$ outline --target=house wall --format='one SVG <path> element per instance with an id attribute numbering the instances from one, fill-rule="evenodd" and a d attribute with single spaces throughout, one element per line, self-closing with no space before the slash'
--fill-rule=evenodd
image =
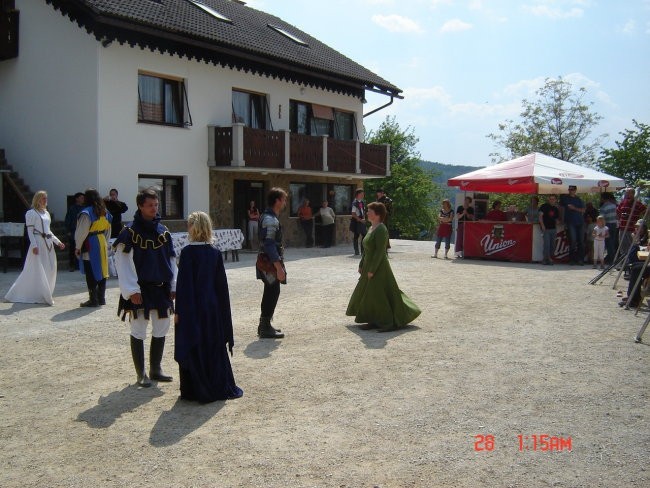
<path id="1" fill-rule="evenodd" d="M 0 62 L 0 146 L 7 149 L 7 157 L 33 190 L 47 189 L 50 197 L 50 209 L 60 221 L 65 215 L 66 196 L 93 185 L 104 196 L 114 186 L 130 208 L 124 220 L 129 220 L 134 210 L 140 173 L 184 177 L 184 215 L 196 210 L 215 211 L 211 206 L 219 198 L 210 194 L 213 181 L 225 178 L 224 173 L 210 172 L 208 165 L 208 125 L 231 125 L 232 88 L 267 94 L 273 130 L 289 129 L 289 100 L 294 99 L 356 112 L 360 128 L 363 105 L 355 98 L 262 76 L 120 44 L 115 42 L 105 47 L 84 30 L 42 1 L 18 0 L 16 6 L 20 11 L 20 51 L 18 59 Z M 138 123 L 138 74 L 139 70 L 185 79 L 193 126 L 184 128 Z M 227 219 L 233 220 L 232 211 Z"/>
<path id="2" fill-rule="evenodd" d="M 98 184 L 97 137 L 97 54 L 99 43 L 43 1 L 16 0 L 16 8 L 20 10 L 19 29 L 19 54 L 17 58 L 0 62 L 0 147 L 5 148 L 7 160 L 20 174 L 33 191 L 44 189 L 49 193 L 49 208 L 55 218 L 61 220 L 65 217 L 66 196 Z"/>

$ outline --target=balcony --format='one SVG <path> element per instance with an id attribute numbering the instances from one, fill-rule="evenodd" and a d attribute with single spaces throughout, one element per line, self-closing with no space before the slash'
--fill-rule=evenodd
<path id="1" fill-rule="evenodd" d="M 291 133 L 289 130 L 275 131 L 248 128 L 242 124 L 235 123 L 230 127 L 208 126 L 209 154 L 208 165 L 220 170 L 283 172 L 298 174 L 323 173 L 334 176 L 354 176 L 358 178 L 379 178 L 390 175 L 390 146 L 386 144 L 380 145 L 365 144 L 358 141 L 338 140 L 325 136 L 311 136 Z"/>

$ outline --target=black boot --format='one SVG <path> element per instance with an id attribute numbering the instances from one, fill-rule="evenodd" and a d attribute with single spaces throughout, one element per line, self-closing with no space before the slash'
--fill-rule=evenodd
<path id="1" fill-rule="evenodd" d="M 89 300 L 80 304 L 80 307 L 98 307 L 99 305 L 97 299 L 97 294 L 96 290 L 90 289 L 89 290 Z"/>
<path id="2" fill-rule="evenodd" d="M 148 387 L 152 385 L 145 373 L 144 366 L 144 341 L 136 338 L 131 335 L 130 339 L 132 356 L 137 376 L 137 384 L 142 387 Z"/>
<path id="3" fill-rule="evenodd" d="M 276 339 L 283 338 L 285 334 L 277 330 L 272 327 L 270 319 L 265 317 L 260 317 L 258 329 L 258 336 L 261 338 L 271 338 Z"/>
<path id="4" fill-rule="evenodd" d="M 106 279 L 103 280 L 98 282 L 97 287 L 97 302 L 99 306 L 106 305 L 105 295 L 106 289 Z"/>
<path id="5" fill-rule="evenodd" d="M 150 349 L 150 376 L 152 380 L 163 382 L 171 382 L 173 378 L 164 374 L 161 368 L 161 364 L 165 342 L 165 337 L 152 337 Z"/>

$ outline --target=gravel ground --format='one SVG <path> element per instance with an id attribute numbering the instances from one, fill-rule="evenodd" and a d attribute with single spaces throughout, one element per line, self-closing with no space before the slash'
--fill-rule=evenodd
<path id="1" fill-rule="evenodd" d="M 254 254 L 240 253 L 240 262 L 226 262 L 235 328 L 234 372 L 244 398 L 201 405 L 178 400 L 178 380 L 146 389 L 135 388 L 127 328 L 116 316 L 117 280 L 109 280 L 108 305 L 98 310 L 77 307 L 86 298 L 84 281 L 78 273 L 59 272 L 54 306 L 0 303 L 0 486 L 5 487 L 469 487 L 650 487 L 648 410 L 650 331 L 639 345 L 632 339 L 647 315 L 617 308 L 612 273 L 595 285 L 587 284 L 596 272 L 588 267 L 431 259 L 433 243 L 391 240 L 390 261 L 401 288 L 421 307 L 423 313 L 409 328 L 389 333 L 359 330 L 344 312 L 357 278 L 357 260 L 346 245 L 330 249 L 288 249 L 289 284 L 283 287 L 274 324 L 288 334 L 282 341 L 260 340 L 255 336 L 262 286 L 254 277 Z M 177 373 L 171 333 L 163 364 L 167 372 Z M 19 272 L 0 273 L 0 297 L 4 295 Z"/>

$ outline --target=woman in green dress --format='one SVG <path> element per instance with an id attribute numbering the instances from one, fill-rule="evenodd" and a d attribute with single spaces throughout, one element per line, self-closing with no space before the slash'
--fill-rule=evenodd
<path id="1" fill-rule="evenodd" d="M 364 253 L 359 266 L 360 277 L 347 308 L 346 315 L 355 317 L 355 322 L 361 324 L 360 328 L 365 330 L 375 328 L 381 331 L 390 331 L 407 325 L 420 315 L 421 311 L 414 302 L 401 291 L 398 286 L 390 266 L 387 255 L 388 231 L 386 227 L 382 222 L 386 214 L 386 208 L 382 203 L 375 202 L 368 204 L 367 218 L 372 224 L 369 231 L 363 240 Z"/>

